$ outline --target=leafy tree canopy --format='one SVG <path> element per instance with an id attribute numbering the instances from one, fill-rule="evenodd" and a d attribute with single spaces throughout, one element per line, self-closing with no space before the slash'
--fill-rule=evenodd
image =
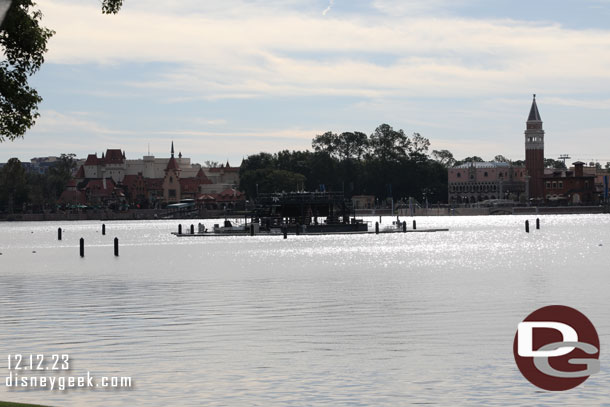
<path id="1" fill-rule="evenodd" d="M 564 162 L 560 160 L 556 160 L 548 158 L 545 158 L 544 161 L 545 168 L 559 169 L 563 170 L 567 170 L 566 166 Z"/>
<path id="2" fill-rule="evenodd" d="M 44 62 L 44 56 L 47 50 L 47 42 L 55 32 L 50 29 L 41 26 L 42 14 L 33 0 L 13 0 L 0 23 L 0 53 L 4 54 L 5 60 L 0 61 L 0 142 L 11 141 L 24 136 L 25 132 L 34 125 L 36 120 L 39 116 L 38 106 L 42 99 L 38 92 L 29 85 L 28 79 L 39 70 Z M 122 0 L 102 0 L 102 12 L 108 14 L 117 13 L 122 5 Z"/>
<path id="3" fill-rule="evenodd" d="M 446 150 L 433 150 L 432 152 L 432 156 L 434 160 L 435 160 L 445 167 L 451 167 L 455 165 L 456 161 L 453 155 L 450 151 L 445 149 Z"/>

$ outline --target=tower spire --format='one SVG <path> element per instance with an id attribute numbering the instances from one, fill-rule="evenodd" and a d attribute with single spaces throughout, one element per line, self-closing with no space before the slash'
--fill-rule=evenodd
<path id="1" fill-rule="evenodd" d="M 171 147 L 171 156 L 173 159 L 174 155 L 174 144 L 172 140 Z"/>
<path id="2" fill-rule="evenodd" d="M 528 121 L 542 121 L 537 107 L 536 100 L 536 94 L 533 94 L 533 99 L 528 119 Z"/>
<path id="3" fill-rule="evenodd" d="M 544 199 L 545 192 L 544 187 L 544 137 L 545 133 L 543 129 L 543 124 L 537 106 L 536 99 L 536 95 L 534 94 L 526 126 L 525 135 L 525 163 L 529 180 L 527 188 L 527 195 L 531 198 L 538 200 Z"/>

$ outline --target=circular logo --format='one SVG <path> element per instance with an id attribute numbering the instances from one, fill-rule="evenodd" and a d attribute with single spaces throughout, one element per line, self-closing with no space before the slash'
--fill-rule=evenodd
<path id="1" fill-rule="evenodd" d="M 513 350 L 516 363 L 520 371 L 526 379 L 536 386 L 548 391 L 562 391 L 571 389 L 583 383 L 592 374 L 599 372 L 600 367 L 599 363 L 600 347 L 599 338 L 594 326 L 585 315 L 573 308 L 559 305 L 552 305 L 538 309 L 526 317 L 519 325 L 514 339 Z"/>

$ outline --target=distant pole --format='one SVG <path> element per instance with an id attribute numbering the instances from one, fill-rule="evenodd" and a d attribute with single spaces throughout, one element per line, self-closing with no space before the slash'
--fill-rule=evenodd
<path id="1" fill-rule="evenodd" d="M 300 226 L 298 222 L 296 225 L 296 235 L 300 235 Z"/>
<path id="2" fill-rule="evenodd" d="M 80 238 L 80 257 L 84 257 L 84 238 Z"/>
<path id="3" fill-rule="evenodd" d="M 190 226 L 190 231 L 191 235 L 194 235 L 194 226 L 192 223 Z"/>
<path id="4" fill-rule="evenodd" d="M 413 230 L 416 230 L 417 229 L 416 224 L 416 220 L 413 220 Z"/>
<path id="5" fill-rule="evenodd" d="M 254 225 L 252 222 L 250 225 L 250 236 L 254 236 Z"/>
<path id="6" fill-rule="evenodd" d="M 180 223 L 178 226 L 178 234 L 182 234 L 182 226 Z"/>
<path id="7" fill-rule="evenodd" d="M 287 239 L 287 227 L 285 224 L 283 227 L 283 238 L 286 239 Z"/>
<path id="8" fill-rule="evenodd" d="M 540 220 L 538 217 L 536 220 L 536 229 L 539 230 L 540 228 Z"/>
<path id="9" fill-rule="evenodd" d="M 375 234 L 379 234 L 379 222 L 376 222 L 375 225 Z"/>
<path id="10" fill-rule="evenodd" d="M 406 232 L 407 230 L 407 224 L 405 220 L 402 224 L 402 228 L 403 232 Z"/>
<path id="11" fill-rule="evenodd" d="M 526 220 L 525 223 L 525 229 L 526 233 L 529 233 L 529 220 Z"/>
<path id="12" fill-rule="evenodd" d="M 60 240 L 61 242 L 62 238 L 62 228 L 60 228 L 62 227 L 58 228 L 58 240 Z"/>
<path id="13" fill-rule="evenodd" d="M 114 255 L 118 257 L 119 255 L 119 240 L 116 236 L 114 239 Z"/>
<path id="14" fill-rule="evenodd" d="M 102 235 L 105 235 L 106 233 L 106 225 L 104 224 L 102 224 Z"/>

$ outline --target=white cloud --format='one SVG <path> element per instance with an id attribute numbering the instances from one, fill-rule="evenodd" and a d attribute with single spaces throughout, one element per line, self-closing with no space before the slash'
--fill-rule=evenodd
<path id="1" fill-rule="evenodd" d="M 427 96 L 486 95 L 519 92 L 536 87 L 539 92 L 598 92 L 610 89 L 610 30 L 570 30 L 557 25 L 537 25 L 530 22 L 422 17 L 369 17 L 321 18 L 308 14 L 298 14 L 287 9 L 258 8 L 233 0 L 234 6 L 252 10 L 251 14 L 236 16 L 234 8 L 214 11 L 212 16 L 198 14 L 169 15 L 135 7 L 127 7 L 115 16 L 102 16 L 96 7 L 44 0 L 40 2 L 47 24 L 58 31 L 49 46 L 48 61 L 61 64 L 98 63 L 164 62 L 177 64 L 177 68 L 149 81 L 139 81 L 130 85 L 186 92 L 208 99 L 284 95 L 342 95 L 372 97 L 383 95 Z M 393 55 L 394 61 L 389 64 L 376 63 L 376 55 Z M 399 3 L 379 0 L 375 4 L 389 9 Z M 421 2 L 406 2 L 411 6 Z"/>
<path id="2" fill-rule="evenodd" d="M 373 7 L 388 15 L 395 16 L 410 16 L 424 14 L 433 12 L 436 14 L 443 14 L 443 10 L 449 7 L 453 7 L 475 2 L 475 0 L 400 0 L 372 0 Z"/>
<path id="3" fill-rule="evenodd" d="M 334 0 L 329 0 L 329 3 L 326 9 L 324 11 L 323 9 L 322 15 L 326 16 L 326 15 L 332 8 L 334 4 Z"/>

